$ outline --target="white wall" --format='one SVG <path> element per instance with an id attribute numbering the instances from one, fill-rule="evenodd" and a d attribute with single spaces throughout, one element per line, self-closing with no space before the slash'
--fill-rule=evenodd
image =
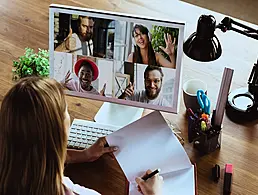
<path id="1" fill-rule="evenodd" d="M 105 95 L 108 97 L 112 97 L 112 93 L 113 79 L 114 76 L 113 71 L 113 60 L 112 60 L 97 58 L 96 62 L 98 66 L 99 70 L 99 76 L 97 80 L 92 83 L 92 84 L 98 91 L 102 90 L 103 87 L 106 82 L 106 86 Z"/>
<path id="2" fill-rule="evenodd" d="M 55 50 L 54 55 L 54 77 L 57 81 L 61 82 L 60 81 L 65 78 L 64 77 L 67 73 L 69 69 L 72 72 L 72 54 L 61 52 L 56 52 Z"/>

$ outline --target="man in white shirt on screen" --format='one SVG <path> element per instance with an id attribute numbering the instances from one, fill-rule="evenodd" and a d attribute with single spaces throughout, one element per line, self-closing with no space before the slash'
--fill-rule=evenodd
<path id="1" fill-rule="evenodd" d="M 145 89 L 140 91 L 134 90 L 134 86 L 130 81 L 130 83 L 122 94 L 119 98 L 134 101 L 146 103 L 154 105 L 163 106 L 167 106 L 171 107 L 171 106 L 167 100 L 163 97 L 161 93 L 162 83 L 164 75 L 162 71 L 161 67 L 155 66 L 147 66 L 147 67 L 144 72 L 144 79 Z"/>
<path id="2" fill-rule="evenodd" d="M 79 16 L 78 21 L 78 33 L 73 33 L 71 28 L 69 35 L 65 38 L 64 42 L 59 45 L 55 50 L 56 51 L 67 52 L 72 53 L 78 55 L 82 55 L 93 56 L 93 43 L 92 39 L 93 35 L 94 22 L 93 18 L 86 16 Z"/>

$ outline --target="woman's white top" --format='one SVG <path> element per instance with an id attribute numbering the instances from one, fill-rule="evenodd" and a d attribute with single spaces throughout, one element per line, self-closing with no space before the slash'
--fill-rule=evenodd
<path id="1" fill-rule="evenodd" d="M 71 179 L 67 177 L 63 177 L 63 184 L 73 192 L 76 194 L 83 195 L 100 195 L 99 193 L 95 191 L 84 187 L 77 184 L 75 184 L 70 180 Z"/>

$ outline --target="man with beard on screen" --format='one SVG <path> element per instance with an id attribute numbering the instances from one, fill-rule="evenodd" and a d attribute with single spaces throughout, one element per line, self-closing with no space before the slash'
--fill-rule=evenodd
<path id="1" fill-rule="evenodd" d="M 160 106 L 171 106 L 168 101 L 164 98 L 160 92 L 161 92 L 162 83 L 164 74 L 163 73 L 161 68 L 157 66 L 154 66 L 148 65 L 144 72 L 144 79 L 145 89 L 140 91 L 138 91 L 134 90 L 134 86 L 130 81 L 130 83 L 126 88 L 125 90 L 119 98 L 120 99 L 124 99 L 128 100 L 141 102 Z"/>
<path id="2" fill-rule="evenodd" d="M 59 45 L 55 50 L 56 51 L 71 53 L 78 55 L 82 55 L 93 56 L 93 40 L 92 42 L 94 23 L 94 19 L 90 17 L 86 16 L 79 16 L 77 22 L 78 31 L 77 33 L 73 33 L 72 28 L 70 28 L 70 32 L 68 36 L 65 38 L 64 42 Z"/>

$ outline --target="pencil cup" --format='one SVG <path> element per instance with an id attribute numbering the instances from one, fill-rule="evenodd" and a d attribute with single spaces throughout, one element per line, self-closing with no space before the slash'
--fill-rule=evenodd
<path id="1" fill-rule="evenodd" d="M 216 130 L 212 129 L 211 129 L 207 131 L 214 132 L 214 135 L 209 135 L 200 131 L 201 132 L 199 137 L 197 137 L 194 141 L 194 148 L 195 148 L 202 154 L 207 154 L 212 152 L 221 147 L 221 130 L 216 132 Z"/>
<path id="2" fill-rule="evenodd" d="M 217 128 L 210 125 L 208 129 L 202 129 L 201 126 L 202 118 L 200 118 L 196 115 L 194 116 L 189 116 L 188 119 L 188 139 L 189 143 L 193 142 L 194 143 L 194 147 L 202 154 L 207 154 L 212 152 L 221 147 L 221 128 Z"/>
<path id="3" fill-rule="evenodd" d="M 204 81 L 197 79 L 193 79 L 186 81 L 183 85 L 183 96 L 184 102 L 186 109 L 191 108 L 195 113 L 200 107 L 197 100 L 197 91 L 201 89 L 202 90 L 207 94 L 207 85 Z"/>

